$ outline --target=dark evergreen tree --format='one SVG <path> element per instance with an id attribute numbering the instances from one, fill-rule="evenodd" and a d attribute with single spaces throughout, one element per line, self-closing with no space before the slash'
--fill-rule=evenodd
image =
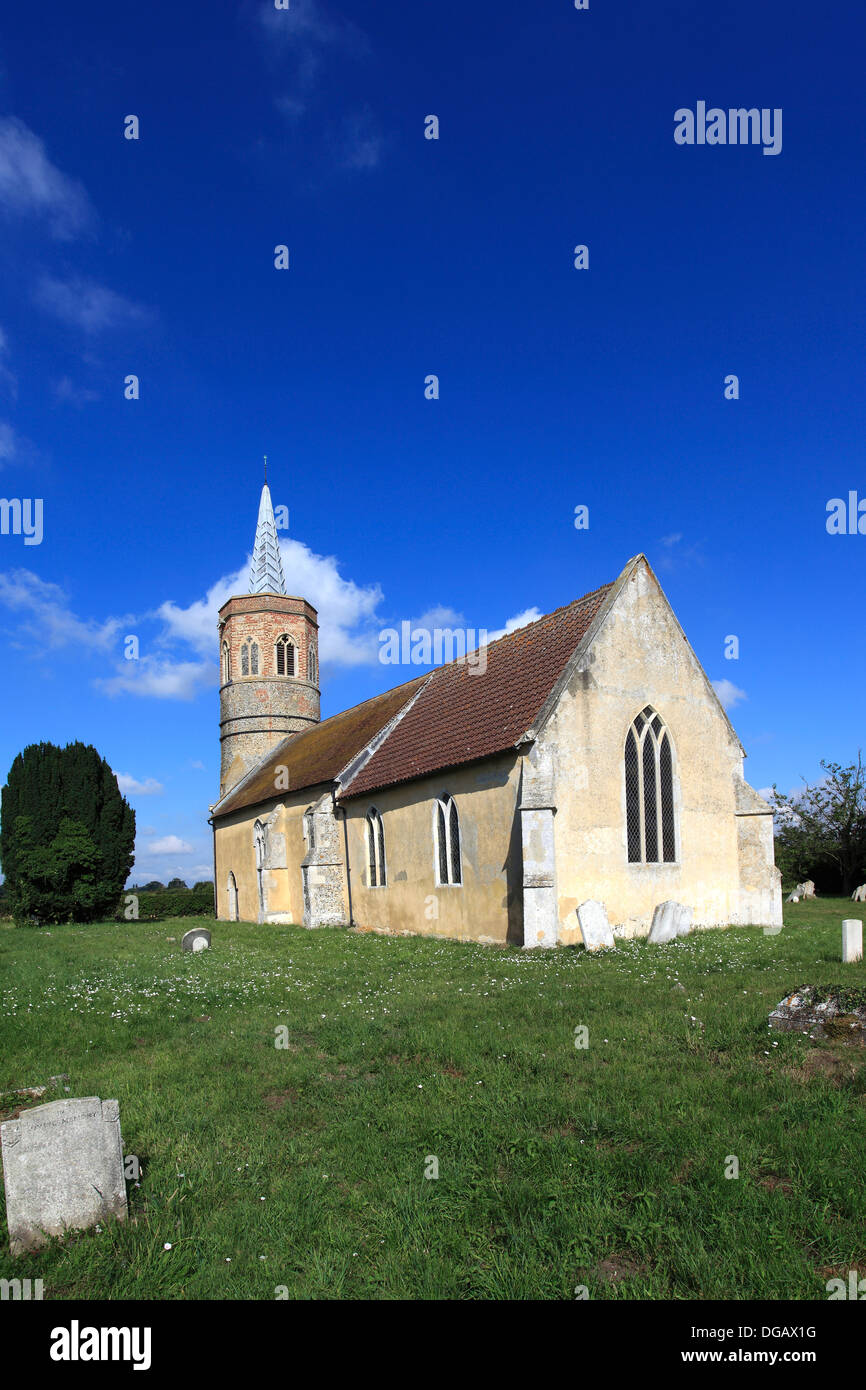
<path id="1" fill-rule="evenodd" d="M 46 743 L 28 746 L 13 762 L 0 801 L 0 858 L 15 920 L 39 923 L 95 920 L 113 913 L 134 859 L 135 813 L 119 791 L 115 774 L 94 747 L 76 742 L 62 748 Z"/>
<path id="2" fill-rule="evenodd" d="M 179 890 L 188 891 L 188 886 L 184 880 L 176 877 L 170 880 L 168 884 L 168 890 L 173 891 Z"/>

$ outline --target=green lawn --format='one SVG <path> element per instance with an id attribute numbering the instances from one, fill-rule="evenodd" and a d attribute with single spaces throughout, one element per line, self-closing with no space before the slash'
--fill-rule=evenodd
<path id="1" fill-rule="evenodd" d="M 211 952 L 182 955 L 179 938 L 194 922 L 107 924 L 46 930 L 0 929 L 0 1090 L 42 1084 L 54 1073 L 69 1072 L 68 1095 L 118 1098 L 126 1152 L 138 1156 L 144 1169 L 127 1224 L 68 1237 L 37 1255 L 11 1261 L 4 1220 L 0 1228 L 0 1277 L 42 1277 L 46 1298 L 273 1299 L 283 1285 L 291 1298 L 573 1298 L 579 1284 L 595 1299 L 824 1299 L 827 1278 L 866 1265 L 866 1049 L 767 1031 L 767 1012 L 797 984 L 866 983 L 865 967 L 840 964 L 841 918 L 863 912 L 844 899 L 786 906 L 784 932 L 768 937 L 758 928 L 706 932 L 662 948 L 636 941 L 594 958 L 575 948 L 545 953 L 327 930 L 217 923 Z M 739 1158 L 739 1179 L 724 1178 L 728 1155 Z M 589 1049 L 574 1047 L 578 1026 L 589 1027 Z M 438 1158 L 439 1180 L 425 1179 L 428 1155 Z M 274 1046 L 280 1027 L 288 1030 L 289 1048 Z"/>

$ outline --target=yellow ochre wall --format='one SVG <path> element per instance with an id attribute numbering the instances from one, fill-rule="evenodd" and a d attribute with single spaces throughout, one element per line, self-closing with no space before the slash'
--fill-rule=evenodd
<path id="1" fill-rule="evenodd" d="M 520 764 L 517 754 L 509 753 L 400 786 L 389 788 L 346 803 L 353 913 L 356 925 L 491 943 L 522 942 L 522 863 L 517 810 Z M 434 802 L 447 791 L 456 801 L 460 826 L 463 882 L 461 886 L 436 886 Z M 384 826 L 387 887 L 370 888 L 365 825 L 366 812 L 373 806 L 380 812 Z"/>
<path id="2" fill-rule="evenodd" d="M 285 835 L 285 867 L 271 867 L 263 872 L 268 914 L 286 913 L 290 922 L 303 923 L 303 895 L 301 867 L 307 848 L 303 833 L 304 812 L 329 788 L 320 786 L 297 792 L 282 792 L 266 805 L 242 809 L 220 819 L 215 835 L 215 876 L 219 920 L 229 920 L 228 873 L 233 870 L 238 886 L 239 920 L 257 922 L 259 910 L 254 837 L 254 826 L 257 819 L 268 824 L 271 844 L 275 845 L 275 836 Z M 270 820 L 276 808 L 277 817 Z"/>
<path id="3" fill-rule="evenodd" d="M 604 902 L 609 920 L 627 936 L 643 934 L 649 927 L 655 905 L 671 898 L 693 907 L 695 926 L 725 924 L 741 919 L 741 881 L 738 833 L 742 819 L 735 816 L 735 775 L 742 775 L 742 750 L 651 572 L 641 564 L 626 583 L 579 668 L 573 676 L 539 742 L 552 754 L 556 775 L 554 824 L 560 942 L 579 942 L 576 906 L 589 897 Z M 643 865 L 627 862 L 624 755 L 627 732 L 633 717 L 648 703 L 663 717 L 673 744 L 678 863 Z M 754 841 L 757 878 L 769 888 L 773 867 L 770 817 L 749 817 L 739 839 Z"/>

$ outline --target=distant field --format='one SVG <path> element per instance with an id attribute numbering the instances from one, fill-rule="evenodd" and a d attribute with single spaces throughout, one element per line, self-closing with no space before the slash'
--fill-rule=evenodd
<path id="1" fill-rule="evenodd" d="M 787 906 L 780 936 L 752 928 L 707 932 L 661 948 L 633 941 L 595 958 L 576 948 L 547 953 L 293 927 L 214 923 L 212 951 L 183 956 L 179 938 L 198 920 L 0 931 L 0 1091 L 45 1083 L 51 1074 L 69 1072 L 69 1095 L 118 1098 L 126 1152 L 138 1156 L 144 1170 L 127 1225 L 72 1236 L 39 1254 L 11 1261 L 4 1219 L 0 1228 L 0 1277 L 42 1277 L 47 1298 L 273 1299 L 282 1286 L 292 1298 L 572 1298 L 581 1284 L 593 1299 L 824 1299 L 827 1278 L 866 1268 L 866 1048 L 767 1032 L 767 1014 L 783 995 L 800 984 L 866 984 L 865 967 L 840 962 L 841 919 L 866 909 L 838 898 Z M 723 1176 L 728 1155 L 739 1158 L 739 1179 Z M 573 1045 L 579 1025 L 589 1027 L 589 1049 Z M 289 1049 L 275 1048 L 275 1029 L 288 1029 Z M 423 1176 L 436 1156 L 439 1180 Z"/>

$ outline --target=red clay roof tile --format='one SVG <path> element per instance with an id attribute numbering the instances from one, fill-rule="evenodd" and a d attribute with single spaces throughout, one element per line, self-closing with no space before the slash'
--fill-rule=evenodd
<path id="1" fill-rule="evenodd" d="M 532 726 L 567 663 L 613 586 L 609 584 L 487 645 L 486 671 L 476 670 L 468 664 L 451 663 L 435 670 L 415 701 L 378 750 L 342 793 L 345 799 L 511 749 Z"/>

